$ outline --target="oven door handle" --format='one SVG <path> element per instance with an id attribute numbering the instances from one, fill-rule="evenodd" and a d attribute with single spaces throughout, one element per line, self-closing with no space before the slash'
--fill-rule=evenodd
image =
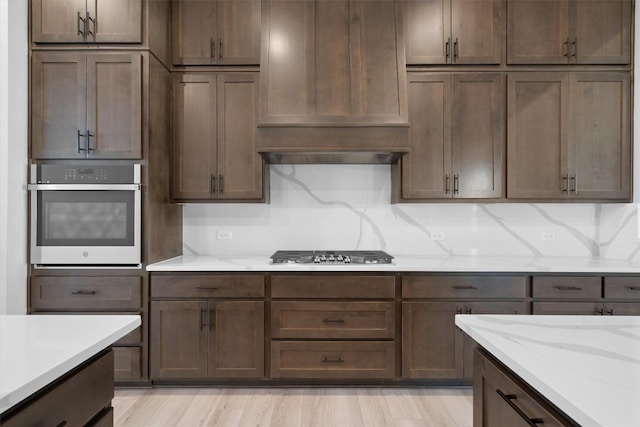
<path id="1" fill-rule="evenodd" d="M 80 191 L 93 191 L 100 190 L 111 191 L 115 190 L 136 191 L 141 190 L 141 184 L 29 184 L 27 188 L 30 190 L 43 191 L 51 190 L 52 191 L 66 190 L 73 191 L 77 190 Z"/>

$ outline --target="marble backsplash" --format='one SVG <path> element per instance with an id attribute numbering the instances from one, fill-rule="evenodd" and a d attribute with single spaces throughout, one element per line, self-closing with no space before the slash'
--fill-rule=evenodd
<path id="1" fill-rule="evenodd" d="M 382 249 L 394 255 L 480 255 L 549 256 L 598 256 L 617 259 L 640 260 L 640 241 L 638 237 L 638 209 L 636 204 L 563 204 L 495 203 L 490 204 L 448 203 L 391 204 L 390 165 L 271 165 L 271 204 L 188 204 L 184 206 L 184 255 L 266 255 L 280 249 Z M 217 239 L 220 231 L 231 232 L 232 240 Z"/>

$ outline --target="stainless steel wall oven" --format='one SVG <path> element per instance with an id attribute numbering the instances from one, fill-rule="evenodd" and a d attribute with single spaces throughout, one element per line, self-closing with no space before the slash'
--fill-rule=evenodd
<path id="1" fill-rule="evenodd" d="M 141 263 L 141 194 L 140 165 L 93 165 L 87 166 L 52 164 L 32 165 L 29 189 L 31 194 L 31 264 L 47 266 L 64 265 L 120 265 L 135 266 Z"/>

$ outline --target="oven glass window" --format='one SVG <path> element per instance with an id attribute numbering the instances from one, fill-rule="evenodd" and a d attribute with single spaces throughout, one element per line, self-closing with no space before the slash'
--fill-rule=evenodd
<path id="1" fill-rule="evenodd" d="M 100 191 L 38 191 L 38 206 L 39 212 L 37 228 L 38 245 L 43 246 L 134 246 L 134 191 L 121 191 L 104 190 Z"/>

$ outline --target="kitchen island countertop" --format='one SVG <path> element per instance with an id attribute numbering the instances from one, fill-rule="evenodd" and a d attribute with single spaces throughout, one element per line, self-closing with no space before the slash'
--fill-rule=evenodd
<path id="1" fill-rule="evenodd" d="M 108 347 L 142 324 L 139 315 L 2 315 L 0 319 L 0 414 L 6 411 Z"/>
<path id="2" fill-rule="evenodd" d="M 526 316 L 504 315 L 456 315 L 456 324 L 497 359 L 581 426 L 634 427 L 640 426 L 640 316 Z"/>
<path id="3" fill-rule="evenodd" d="M 396 256 L 392 264 L 272 264 L 268 255 L 259 256 L 180 256 L 148 265 L 146 269 L 150 271 L 179 272 L 285 272 L 293 273 L 298 272 L 503 272 L 536 273 L 640 273 L 640 264 L 627 261 L 592 257 L 521 257 L 497 256 Z"/>

